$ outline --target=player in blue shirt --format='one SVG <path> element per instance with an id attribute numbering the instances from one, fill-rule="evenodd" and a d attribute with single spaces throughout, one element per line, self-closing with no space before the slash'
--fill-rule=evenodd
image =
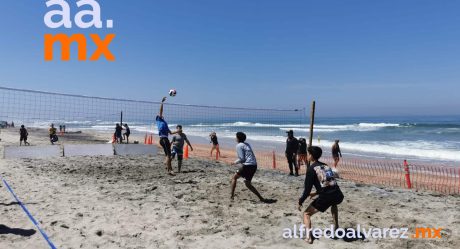
<path id="1" fill-rule="evenodd" d="M 173 175 L 175 175 L 172 169 L 171 162 L 171 145 L 168 136 L 174 134 L 178 133 L 176 132 L 171 132 L 166 121 L 164 120 L 163 113 L 163 105 L 166 100 L 166 96 L 165 98 L 164 96 L 161 102 L 159 115 L 156 116 L 156 122 L 158 130 L 158 134 L 160 138 L 160 144 L 162 147 L 164 151 L 165 155 L 165 160 L 166 168 L 168 172 L 168 174 Z"/>

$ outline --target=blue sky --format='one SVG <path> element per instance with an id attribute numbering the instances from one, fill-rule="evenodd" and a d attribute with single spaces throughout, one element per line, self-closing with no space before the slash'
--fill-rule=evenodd
<path id="1" fill-rule="evenodd" d="M 306 1 L 296 0 L 284 1 L 262 0 L 140 0 L 134 1 L 100 0 L 103 19 L 114 19 L 114 28 L 110 30 L 48 29 L 42 19 L 48 10 L 44 0 L 16 0 L 2 2 L 0 20 L 0 86 L 90 95 L 147 100 L 159 100 L 173 87 L 178 90 L 178 96 L 171 101 L 178 103 L 272 108 L 296 108 L 308 106 L 314 98 L 317 102 L 319 116 L 437 115 L 459 114 L 460 74 L 460 2 L 452 0 L 392 0 Z M 79 62 L 74 54 L 72 62 L 45 62 L 43 58 L 43 34 L 59 32 L 71 33 L 115 33 L 116 37 L 110 47 L 117 61 Z M 73 16 L 78 11 L 74 0 L 69 0 Z"/>

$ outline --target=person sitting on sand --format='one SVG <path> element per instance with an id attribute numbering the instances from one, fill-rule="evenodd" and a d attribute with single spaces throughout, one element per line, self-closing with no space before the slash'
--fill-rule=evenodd
<path id="1" fill-rule="evenodd" d="M 212 157 L 213 151 L 216 150 L 217 156 L 220 157 L 221 155 L 219 147 L 218 139 L 216 133 L 217 132 L 213 132 L 209 135 L 211 140 L 210 143 L 212 143 L 212 147 L 210 152 L 210 156 Z"/>
<path id="2" fill-rule="evenodd" d="M 238 178 L 242 177 L 245 178 L 244 182 L 247 188 L 251 191 L 258 197 L 260 201 L 264 202 L 266 201 L 260 194 L 257 190 L 251 183 L 253 177 L 257 170 L 257 163 L 255 155 L 251 147 L 246 141 L 246 135 L 242 132 L 236 132 L 236 142 L 237 140 L 236 150 L 238 158 L 232 165 L 236 165 L 240 167 L 239 168 L 232 178 L 231 181 L 231 200 L 235 199 L 234 198 L 234 194 Z"/>
<path id="3" fill-rule="evenodd" d="M 128 125 L 129 124 L 124 123 L 126 124 L 123 124 L 125 132 L 124 131 L 123 136 L 124 140 L 126 140 L 126 143 L 129 144 L 130 129 Z"/>
<path id="4" fill-rule="evenodd" d="M 30 145 L 27 141 L 28 136 L 28 132 L 24 125 L 21 125 L 20 132 L 19 130 L 20 136 L 20 146 L 22 146 L 22 141 L 24 141 L 24 145 Z"/>
<path id="5" fill-rule="evenodd" d="M 312 164 L 307 169 L 303 193 L 298 202 L 298 210 L 301 211 L 302 205 L 307 198 L 308 197 L 313 198 L 314 196 L 318 196 L 305 210 L 303 214 L 303 221 L 306 231 L 311 231 L 311 216 L 312 216 L 319 211 L 324 212 L 331 206 L 331 211 L 334 222 L 334 231 L 339 228 L 338 221 L 338 210 L 337 205 L 343 201 L 344 197 L 333 176 L 333 172 L 331 168 L 318 160 L 322 154 L 321 148 L 316 146 L 312 146 L 308 148 L 308 161 Z M 306 242 L 313 243 L 313 239 L 310 233 L 307 232 L 305 239 Z M 312 187 L 315 185 L 316 193 L 311 193 Z"/>
<path id="6" fill-rule="evenodd" d="M 58 136 L 56 134 L 57 129 L 54 126 L 54 124 L 51 124 L 49 130 L 49 136 L 51 144 L 54 145 L 54 143 L 58 141 Z"/>
<path id="7" fill-rule="evenodd" d="M 298 156 L 298 160 L 297 164 L 299 168 L 303 164 L 307 165 L 307 143 L 305 138 L 300 138 L 298 139 L 299 143 L 298 152 L 297 151 Z"/>
<path id="8" fill-rule="evenodd" d="M 172 147 L 171 158 L 174 159 L 176 154 L 177 154 L 178 166 L 178 171 L 180 174 L 183 158 L 183 151 L 184 145 L 186 142 L 188 147 L 189 145 L 192 152 L 193 148 L 186 135 L 182 130 L 182 126 L 181 125 L 177 125 L 176 127 L 177 131 L 176 132 L 177 134 L 173 136 L 172 141 L 171 139 L 172 145 Z"/>
<path id="9" fill-rule="evenodd" d="M 335 140 L 335 141 L 332 147 L 332 153 L 334 164 L 334 168 L 336 168 L 339 162 L 340 158 L 342 155 L 339 145 L 339 140 Z"/>
<path id="10" fill-rule="evenodd" d="M 121 144 L 122 142 L 122 129 L 123 129 L 121 125 L 118 123 L 117 122 L 115 129 L 115 134 L 114 132 L 116 143 Z"/>
<path id="11" fill-rule="evenodd" d="M 163 97 L 162 102 L 161 100 L 160 110 L 159 114 L 156 117 L 156 122 L 158 130 L 158 134 L 160 138 L 160 144 L 162 147 L 164 151 L 165 155 L 165 161 L 166 167 L 168 174 L 173 175 L 174 175 L 171 164 L 171 145 L 168 137 L 171 133 L 171 135 L 176 134 L 176 132 L 171 132 L 166 121 L 164 120 L 163 111 L 164 102 L 166 101 L 166 97 Z"/>

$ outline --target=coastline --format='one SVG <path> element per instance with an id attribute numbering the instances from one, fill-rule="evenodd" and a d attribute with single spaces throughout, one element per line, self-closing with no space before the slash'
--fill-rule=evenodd
<path id="1" fill-rule="evenodd" d="M 229 179 L 236 169 L 221 162 L 192 158 L 184 162 L 184 172 L 173 177 L 166 175 L 162 161 L 161 154 L 155 157 L 124 156 L 106 157 L 73 157 L 69 158 L 0 160 L 0 172 L 8 181 L 20 199 L 25 203 L 58 248 L 242 248 L 304 248 L 306 243 L 300 239 L 283 239 L 283 230 L 301 222 L 301 213 L 295 209 L 296 202 L 303 189 L 303 177 L 290 177 L 277 171 L 259 169 L 254 178 L 254 184 L 265 197 L 277 199 L 277 203 L 269 205 L 259 203 L 249 191 L 244 188 L 242 181 L 238 182 L 235 202 L 229 202 Z M 315 241 L 314 248 L 386 248 L 405 247 L 424 248 L 432 246 L 451 248 L 459 247 L 460 200 L 458 196 L 446 196 L 428 192 L 415 192 L 398 188 L 373 186 L 340 179 L 338 183 L 345 195 L 345 200 L 339 207 L 339 218 L 341 227 L 354 227 L 358 224 L 364 227 L 408 227 L 413 230 L 417 226 L 443 227 L 442 239 L 370 239 L 348 243 L 342 240 L 322 239 Z M 24 229 L 35 229 L 19 207 L 13 204 L 1 209 L 1 224 Z M 32 245 L 36 248 L 46 248 L 46 244 L 37 232 L 31 237 L 21 237 L 9 234 L 1 235 L 2 244 L 9 248 L 24 248 Z M 313 216 L 313 227 L 330 227 L 331 219 L 329 212 Z M 2 203 L 9 204 L 12 200 L 5 188 L 0 187 Z M 73 136 L 75 143 L 89 142 L 79 140 L 78 136 L 88 136 L 81 134 Z M 91 142 L 102 141 L 101 137 L 90 137 Z"/>

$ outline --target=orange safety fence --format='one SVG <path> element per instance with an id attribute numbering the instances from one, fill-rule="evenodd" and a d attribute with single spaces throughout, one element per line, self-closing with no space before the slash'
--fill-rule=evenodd
<path id="1" fill-rule="evenodd" d="M 453 167 L 429 165 L 407 162 L 407 172 L 403 160 L 399 162 L 392 160 L 366 159 L 353 158 L 340 160 L 337 169 L 340 178 L 357 182 L 375 185 L 403 188 L 409 188 L 418 191 L 431 191 L 446 194 L 460 194 L 460 167 Z M 259 168 L 281 171 L 282 172 L 289 172 L 288 164 L 284 152 L 268 151 L 255 151 Z M 215 155 L 210 156 L 210 147 L 206 146 L 194 146 L 194 151 L 190 153 L 190 157 L 196 157 L 213 160 L 216 160 Z M 231 149 L 225 149 L 221 147 L 221 156 L 218 160 L 222 162 L 230 164 L 236 159 L 235 151 Z M 332 158 L 322 158 L 321 161 L 331 166 L 334 164 Z M 300 165 L 299 174 L 304 175 L 306 172 L 306 165 Z"/>

